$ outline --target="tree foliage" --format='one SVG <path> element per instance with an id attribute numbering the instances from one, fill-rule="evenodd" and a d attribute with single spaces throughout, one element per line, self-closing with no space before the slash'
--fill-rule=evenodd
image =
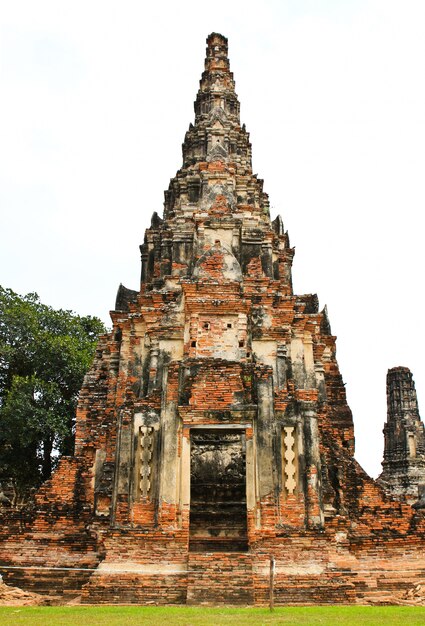
<path id="1" fill-rule="evenodd" d="M 56 310 L 41 303 L 36 293 L 20 296 L 11 290 L 0 287 L 0 483 L 12 481 L 16 494 L 22 497 L 49 477 L 59 455 L 72 453 L 76 406 L 84 375 L 91 363 L 98 337 L 105 329 L 101 321 L 91 316 L 81 317 L 68 310 Z"/>

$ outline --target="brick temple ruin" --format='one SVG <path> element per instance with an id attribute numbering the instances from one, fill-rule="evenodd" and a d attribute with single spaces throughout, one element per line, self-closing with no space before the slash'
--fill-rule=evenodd
<path id="1" fill-rule="evenodd" d="M 355 461 L 353 420 L 336 358 L 335 341 L 325 308 L 319 312 L 317 295 L 294 295 L 290 273 L 294 254 L 280 217 L 270 221 L 268 197 L 251 167 L 251 146 L 245 126 L 240 124 L 239 106 L 224 37 L 214 33 L 207 39 L 207 55 L 195 106 L 195 119 L 183 141 L 183 164 L 166 191 L 163 218 L 154 213 L 141 248 L 142 271 L 140 292 L 120 287 L 112 316 L 113 330 L 99 341 L 93 366 L 85 377 L 77 414 L 75 456 L 62 458 L 54 475 L 37 493 L 33 511 L 3 515 L 0 570 L 7 581 L 28 590 L 72 596 L 79 593 L 83 603 L 187 603 L 212 602 L 265 604 L 268 600 L 270 557 L 275 558 L 275 602 L 279 604 L 383 602 L 425 577 L 425 493 L 425 438 L 411 374 L 407 368 L 390 369 L 387 382 L 388 404 L 383 472 L 378 480 L 371 479 Z"/>

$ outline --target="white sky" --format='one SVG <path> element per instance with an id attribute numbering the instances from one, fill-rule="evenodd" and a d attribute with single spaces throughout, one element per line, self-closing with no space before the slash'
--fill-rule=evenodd
<path id="1" fill-rule="evenodd" d="M 139 288 L 139 246 L 153 210 L 162 213 L 163 191 L 181 164 L 181 143 L 193 116 L 193 105 L 203 67 L 206 35 L 216 30 L 229 38 L 229 55 L 241 104 L 241 117 L 252 137 L 254 171 L 264 179 L 274 215 L 280 212 L 295 248 L 294 288 L 297 293 L 318 293 L 321 307 L 327 303 L 333 332 L 338 336 L 338 357 L 355 423 L 358 461 L 373 475 L 379 474 L 383 443 L 382 429 L 386 416 L 385 378 L 388 366 L 407 365 L 415 377 L 420 403 L 425 406 L 425 372 L 423 363 L 424 265 L 423 213 L 425 204 L 425 0 L 318 0 L 171 2 L 71 0 L 3 0 L 0 13 L 0 134 L 1 284 L 23 294 L 35 290 L 46 304 L 100 317 L 108 324 L 118 284 Z"/>

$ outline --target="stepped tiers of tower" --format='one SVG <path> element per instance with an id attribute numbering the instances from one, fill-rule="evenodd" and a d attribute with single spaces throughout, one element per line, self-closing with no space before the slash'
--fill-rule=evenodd
<path id="1" fill-rule="evenodd" d="M 77 412 L 75 456 L 62 458 L 54 475 L 37 493 L 32 511 L 2 513 L 0 570 L 7 582 L 38 592 L 81 596 L 84 603 L 267 603 L 271 556 L 275 557 L 275 604 L 388 602 L 425 576 L 425 500 L 421 492 L 425 477 L 425 443 L 411 375 L 406 368 L 391 369 L 388 376 L 388 405 L 383 472 L 379 480 L 371 479 L 355 460 L 353 421 L 336 357 L 336 349 L 326 309 L 319 310 L 317 295 L 294 295 L 291 274 L 294 252 L 280 217 L 270 221 L 268 198 L 261 181 L 252 173 L 250 136 L 240 121 L 240 108 L 227 54 L 227 39 L 215 33 L 208 37 L 205 66 L 195 104 L 195 118 L 183 142 L 183 163 L 165 193 L 163 218 L 154 213 L 141 247 L 142 265 L 140 290 L 120 287 L 112 317 L 113 331 L 100 339 L 92 368 L 85 377 Z"/>

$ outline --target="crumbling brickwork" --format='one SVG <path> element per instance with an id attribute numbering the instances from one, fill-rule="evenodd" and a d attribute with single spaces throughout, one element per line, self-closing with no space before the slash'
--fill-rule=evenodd
<path id="1" fill-rule="evenodd" d="M 267 603 L 270 556 L 276 559 L 276 603 L 379 601 L 425 576 L 424 549 L 425 522 L 422 510 L 391 498 L 355 461 L 353 423 L 336 357 L 336 347 L 326 309 L 319 310 L 316 294 L 295 295 L 291 275 L 294 252 L 280 217 L 270 221 L 268 198 L 261 181 L 252 171 L 250 138 L 239 116 L 239 105 L 227 54 L 227 39 L 214 33 L 207 39 L 207 55 L 195 106 L 195 123 L 190 125 L 183 144 L 183 164 L 166 191 L 163 218 L 154 213 L 141 248 L 142 264 L 140 291 L 119 288 L 111 333 L 100 340 L 95 360 L 84 381 L 78 408 L 75 457 L 62 459 L 56 473 L 38 494 L 33 512 L 21 525 L 10 515 L 2 530 L 2 566 L 6 579 L 37 591 L 48 580 L 53 591 L 81 593 L 83 602 L 252 602 Z M 387 445 L 384 470 L 392 474 L 393 451 Z"/>

